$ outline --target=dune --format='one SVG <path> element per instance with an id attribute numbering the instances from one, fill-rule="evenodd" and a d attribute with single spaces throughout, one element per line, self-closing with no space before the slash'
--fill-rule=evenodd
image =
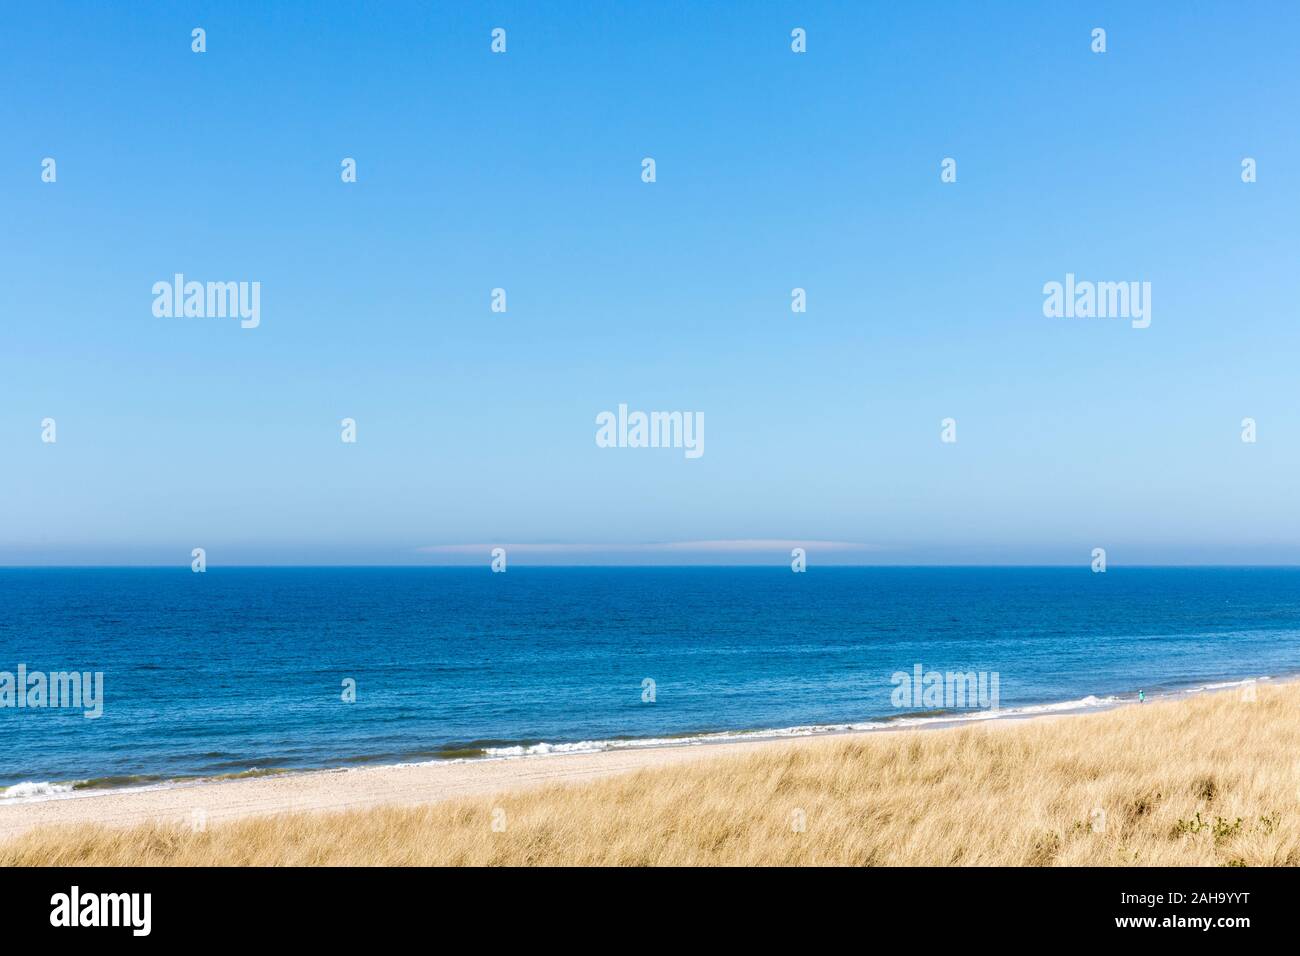
<path id="1" fill-rule="evenodd" d="M 806 739 L 304 773 L 0 806 L 0 865 L 976 865 L 1295 865 L 1300 862 L 1300 684 L 1288 683 L 1196 695 L 1082 715 L 983 722 L 954 728 L 863 733 Z"/>

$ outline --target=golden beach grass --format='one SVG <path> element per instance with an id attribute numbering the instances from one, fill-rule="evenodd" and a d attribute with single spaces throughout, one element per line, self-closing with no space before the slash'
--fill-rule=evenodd
<path id="1" fill-rule="evenodd" d="M 1240 690 L 1135 706 L 1093 715 L 775 744 L 750 754 L 647 770 L 584 784 L 551 785 L 523 793 L 405 808 L 247 818 L 196 832 L 182 826 L 95 827 L 33 830 L 0 848 L 0 865 L 716 865 L 915 865 L 1294 865 L 1300 862 L 1300 684 L 1262 685 L 1252 701 Z"/>

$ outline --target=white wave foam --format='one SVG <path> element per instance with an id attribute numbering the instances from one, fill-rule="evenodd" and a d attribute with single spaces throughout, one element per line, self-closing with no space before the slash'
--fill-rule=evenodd
<path id="1" fill-rule="evenodd" d="M 16 801 L 41 799 L 72 792 L 74 788 L 72 784 L 44 782 L 32 782 L 28 781 L 16 784 L 0 790 L 0 801 Z"/>
<path id="2" fill-rule="evenodd" d="M 877 730 L 933 724 L 955 723 L 1080 710 L 1117 704 L 1121 699 L 1114 696 L 1101 697 L 1091 695 L 1077 700 L 1012 708 L 914 716 L 862 722 L 825 725 L 810 725 L 773 729 L 709 733 L 683 737 L 661 738 L 641 738 L 629 740 L 591 740 L 567 743 L 540 742 L 535 744 L 484 748 L 484 757 L 496 759 L 585 753 L 672 746 L 693 746 L 715 743 L 788 738 Z"/>
<path id="3" fill-rule="evenodd" d="M 1121 698 L 1114 696 L 1100 697 L 1091 695 L 1077 700 L 1015 707 L 898 718 L 881 726 L 892 727 L 964 722 L 1031 716 L 1042 714 L 1068 712 L 1115 705 L 1121 702 Z"/>
<path id="4" fill-rule="evenodd" d="M 1266 675 L 1255 678 L 1248 678 L 1243 680 L 1222 682 L 1202 685 L 1186 689 L 1184 692 L 1189 694 L 1220 690 L 1236 687 L 1244 686 L 1249 684 L 1271 680 L 1270 676 Z"/>
<path id="5" fill-rule="evenodd" d="M 485 748 L 483 756 L 491 758 L 505 758 L 601 752 L 605 751 L 677 746 L 693 746 L 714 743 L 785 738 L 881 729 L 893 726 L 898 722 L 872 721 L 872 722 L 820 725 L 746 731 L 726 731 L 679 737 L 594 740 L 566 743 L 541 742 L 537 744 L 490 748 Z"/>

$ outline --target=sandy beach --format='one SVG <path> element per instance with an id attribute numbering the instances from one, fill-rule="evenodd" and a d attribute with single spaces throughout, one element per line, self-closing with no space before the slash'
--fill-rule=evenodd
<path id="1" fill-rule="evenodd" d="M 735 741 L 658 746 L 577 754 L 535 755 L 501 759 L 414 763 L 295 772 L 234 779 L 202 780 L 151 787 L 78 791 L 64 796 L 0 804 L 0 841 L 13 838 L 34 827 L 94 824 L 120 828 L 152 824 L 191 826 L 198 811 L 208 825 L 244 818 L 289 813 L 363 810 L 381 806 L 413 806 L 461 798 L 514 793 L 551 784 L 578 784 L 612 776 L 792 747 L 810 746 L 829 739 L 848 740 L 904 733 L 945 733 L 970 725 L 968 720 L 928 725 Z M 1043 722 L 1112 709 L 1112 705 L 1103 708 L 978 721 L 981 726 L 1000 729 L 1032 721 Z"/>
<path id="2" fill-rule="evenodd" d="M 662 747 L 580 754 L 546 755 L 459 762 L 424 763 L 292 773 L 240 779 L 199 782 L 155 788 L 84 791 L 69 796 L 0 805 L 0 840 L 12 838 L 35 826 L 91 824 L 122 827 L 153 823 L 190 825 L 196 811 L 204 812 L 208 825 L 246 817 L 291 812 L 362 810 L 384 805 L 410 806 L 466 797 L 515 792 L 554 783 L 578 783 L 616 775 L 753 752 L 766 748 L 803 745 L 826 738 L 818 737 Z M 853 737 L 894 731 L 874 731 L 836 736 Z"/>
<path id="3" fill-rule="evenodd" d="M 65 796 L 0 804 L 0 841 L 13 838 L 34 827 L 91 824 L 119 827 L 155 824 L 191 826 L 198 812 L 207 824 L 282 813 L 362 810 L 382 806 L 414 806 L 460 798 L 513 793 L 552 784 L 576 784 L 612 776 L 782 748 L 806 746 L 829 739 L 850 740 L 887 734 L 949 732 L 971 724 L 968 720 L 929 725 L 775 738 L 659 746 L 576 754 L 534 755 L 504 759 L 412 763 L 285 773 L 236 779 L 202 780 L 152 787 L 78 791 Z M 1030 721 L 1042 722 L 1111 709 L 1112 705 L 1103 708 L 978 721 L 983 727 L 1002 728 Z"/>

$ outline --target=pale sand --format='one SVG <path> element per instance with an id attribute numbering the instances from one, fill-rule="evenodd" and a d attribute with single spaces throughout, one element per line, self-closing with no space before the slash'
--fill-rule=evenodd
<path id="1" fill-rule="evenodd" d="M 449 763 L 428 763 L 307 772 L 241 779 L 200 782 L 156 789 L 86 791 L 65 797 L 0 805 L 0 839 L 10 839 L 35 826 L 93 823 L 122 827 L 157 821 L 191 824 L 196 808 L 204 811 L 208 824 L 248 816 L 292 812 L 350 810 L 386 805 L 416 805 L 450 799 L 511 792 L 558 782 L 579 782 L 639 770 L 747 752 L 758 748 L 824 738 L 820 736 L 781 741 L 768 740 Z"/>
<path id="2" fill-rule="evenodd" d="M 896 733 L 941 731 L 956 724 L 944 724 L 925 729 L 907 728 L 789 738 L 660 747 L 568 755 L 545 755 L 451 763 L 428 763 L 303 772 L 251 778 L 207 781 L 149 789 L 86 791 L 52 799 L 0 804 L 0 840 L 11 839 L 36 826 L 95 823 L 118 828 L 153 822 L 192 824 L 196 810 L 202 810 L 208 824 L 250 816 L 291 812 L 334 811 L 371 808 L 382 805 L 409 806 L 456 798 L 504 794 L 554 783 L 576 783 L 635 771 L 753 752 L 761 748 L 799 746 L 833 737 L 857 737 Z M 978 722 L 985 726 L 1009 726 L 1028 720 L 1053 720 L 1068 714 Z"/>

